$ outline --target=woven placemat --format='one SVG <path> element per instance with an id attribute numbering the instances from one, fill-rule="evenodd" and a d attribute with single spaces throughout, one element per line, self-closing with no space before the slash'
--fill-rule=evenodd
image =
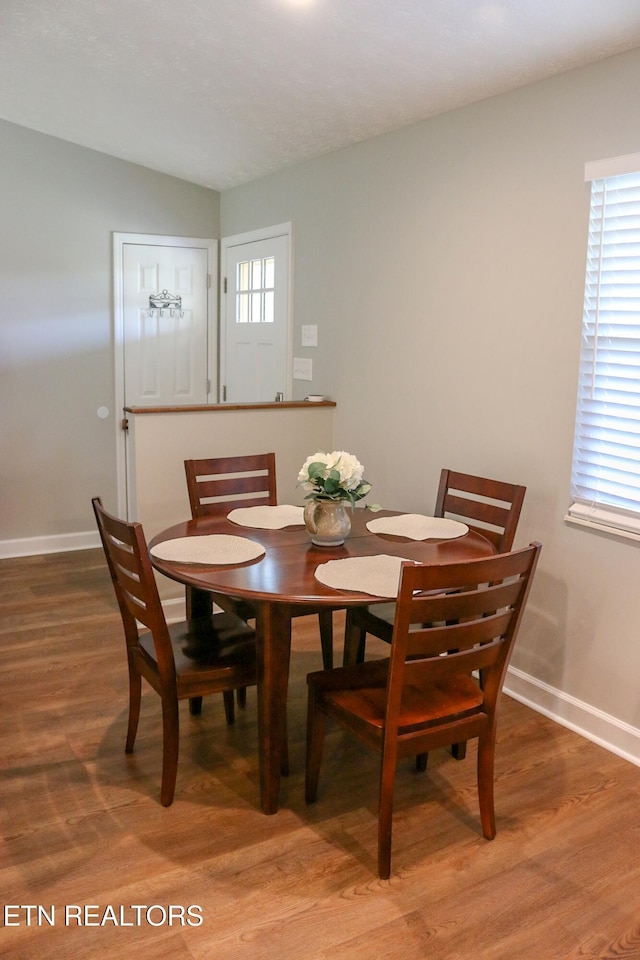
<path id="1" fill-rule="evenodd" d="M 383 554 L 367 557 L 352 557 L 328 561 L 318 566 L 315 571 L 315 577 L 322 583 L 333 588 L 365 593 L 378 597 L 396 598 L 398 594 L 401 566 L 406 558 Z"/>
<path id="2" fill-rule="evenodd" d="M 304 524 L 303 512 L 304 508 L 287 504 L 270 506 L 266 505 L 234 509 L 228 514 L 227 519 L 241 526 L 263 529 L 279 529 L 289 526 Z"/>
<path id="3" fill-rule="evenodd" d="M 367 522 L 367 529 L 373 533 L 382 533 L 404 537 L 415 540 L 438 539 L 453 539 L 465 535 L 469 529 L 464 523 L 446 518 L 434 517 L 416 514 L 404 514 L 396 516 L 376 518 Z"/>
<path id="4" fill-rule="evenodd" d="M 257 558 L 265 554 L 265 548 L 260 544 L 246 538 L 222 534 L 186 537 L 165 541 L 154 546 L 150 551 L 154 557 L 164 560 L 186 563 L 203 564 L 240 564 Z"/>

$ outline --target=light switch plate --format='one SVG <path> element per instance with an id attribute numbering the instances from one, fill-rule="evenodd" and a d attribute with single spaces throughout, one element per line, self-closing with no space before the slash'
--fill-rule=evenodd
<path id="1" fill-rule="evenodd" d="M 304 358 L 293 358 L 293 379 L 298 380 L 303 380 L 312 381 L 312 360 Z"/>
<path id="2" fill-rule="evenodd" d="M 310 325 L 302 325 L 301 330 L 301 342 L 302 346 L 313 347 L 317 347 L 318 342 L 317 335 L 317 325 L 314 324 Z"/>

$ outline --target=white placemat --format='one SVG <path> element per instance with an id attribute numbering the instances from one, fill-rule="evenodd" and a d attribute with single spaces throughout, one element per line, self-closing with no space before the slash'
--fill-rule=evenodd
<path id="1" fill-rule="evenodd" d="M 233 509 L 227 517 L 230 521 L 242 526 L 265 529 L 280 529 L 288 526 L 304 524 L 303 513 L 304 508 L 287 504 L 271 506 L 267 505 Z"/>
<path id="2" fill-rule="evenodd" d="M 324 584 L 333 588 L 361 592 L 380 597 L 396 598 L 398 594 L 401 565 L 404 558 L 384 554 L 367 557 L 352 557 L 328 561 L 318 566 L 315 571 L 315 577 Z"/>
<path id="3" fill-rule="evenodd" d="M 470 530 L 466 524 L 451 519 L 414 514 L 404 514 L 396 516 L 376 518 L 367 522 L 367 529 L 373 533 L 384 533 L 392 535 L 403 536 L 415 540 L 438 539 L 452 539 L 462 536 Z"/>
<path id="4" fill-rule="evenodd" d="M 159 559 L 186 563 L 207 564 L 240 564 L 257 558 L 265 554 L 265 548 L 260 544 L 246 538 L 220 534 L 187 537 L 165 541 L 153 547 L 150 552 Z"/>

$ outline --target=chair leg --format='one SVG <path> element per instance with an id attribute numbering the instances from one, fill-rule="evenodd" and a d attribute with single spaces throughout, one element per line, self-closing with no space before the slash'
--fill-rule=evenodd
<path id="1" fill-rule="evenodd" d="M 324 669 L 333 669 L 333 612 L 329 609 L 319 611 L 319 625 L 323 665 Z"/>
<path id="2" fill-rule="evenodd" d="M 246 696 L 247 692 L 245 687 L 237 688 L 236 694 L 236 698 L 238 706 L 243 710 L 246 706 Z"/>
<path id="3" fill-rule="evenodd" d="M 454 759 L 458 760 L 462 760 L 466 758 L 466 754 L 467 742 L 462 742 L 460 743 L 456 743 L 451 745 L 451 753 Z"/>
<path id="4" fill-rule="evenodd" d="M 415 760 L 417 772 L 425 772 L 427 768 L 428 760 L 428 753 L 423 753 L 416 756 L 416 760 Z"/>
<path id="5" fill-rule="evenodd" d="M 193 697 L 189 699 L 189 711 L 192 716 L 197 716 L 201 714 L 202 710 L 202 702 L 203 698 L 201 697 Z"/>
<path id="6" fill-rule="evenodd" d="M 234 694 L 233 690 L 227 690 L 223 692 L 223 696 L 226 720 L 229 725 L 233 724 L 235 719 L 234 700 Z"/>
<path id="7" fill-rule="evenodd" d="M 395 755 L 386 758 L 383 751 L 381 762 L 380 789 L 378 823 L 378 870 L 380 879 L 389 879 L 391 871 L 392 816 L 393 808 L 393 796 L 395 776 Z"/>
<path id="8" fill-rule="evenodd" d="M 480 735 L 478 743 L 477 771 L 479 804 L 483 834 L 486 839 L 493 839 L 496 833 L 494 799 L 494 770 L 495 748 L 495 731 Z"/>
<path id="9" fill-rule="evenodd" d="M 364 661 L 366 634 L 364 628 L 358 626 L 354 621 L 353 611 L 347 609 L 346 617 L 343 662 L 343 666 L 349 666 Z"/>
<path id="10" fill-rule="evenodd" d="M 305 777 L 305 797 L 306 803 L 313 803 L 317 798 L 317 793 L 320 767 L 322 758 L 326 717 L 317 707 L 315 692 L 309 687 L 308 713 L 307 720 L 307 739 Z"/>
<path id="11" fill-rule="evenodd" d="M 138 725 L 141 705 L 141 675 L 129 664 L 129 711 L 128 726 L 125 747 L 125 752 L 130 755 L 133 751 Z"/>
<path id="12" fill-rule="evenodd" d="M 163 806 L 168 806 L 173 803 L 177 773 L 179 746 L 179 716 L 177 699 L 169 700 L 164 697 L 162 703 L 163 725 L 163 754 L 161 792 L 161 802 Z"/>
<path id="13" fill-rule="evenodd" d="M 285 708 L 285 714 L 283 720 L 284 729 L 283 730 L 281 742 L 281 776 L 288 776 L 290 772 L 288 742 L 288 727 L 286 705 Z"/>

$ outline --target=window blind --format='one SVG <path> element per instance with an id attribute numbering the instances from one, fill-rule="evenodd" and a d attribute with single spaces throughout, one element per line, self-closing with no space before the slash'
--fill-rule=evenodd
<path id="1" fill-rule="evenodd" d="M 640 172 L 592 180 L 583 321 L 571 493 L 574 501 L 568 516 L 640 534 Z"/>

